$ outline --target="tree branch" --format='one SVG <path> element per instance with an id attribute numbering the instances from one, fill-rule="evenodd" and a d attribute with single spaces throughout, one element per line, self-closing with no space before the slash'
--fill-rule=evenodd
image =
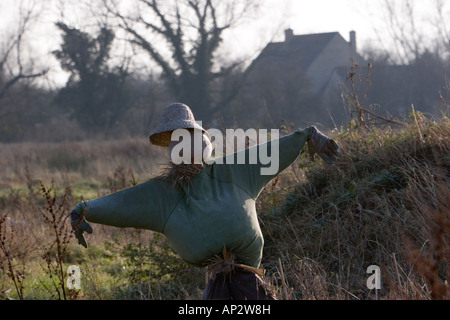
<path id="1" fill-rule="evenodd" d="M 24 67 L 22 61 L 22 43 L 23 37 L 27 30 L 29 24 L 31 20 L 34 7 L 33 5 L 23 14 L 21 13 L 17 34 L 16 34 L 14 39 L 6 50 L 0 62 L 0 74 L 4 72 L 5 68 L 8 68 L 12 77 L 12 78 L 6 81 L 0 89 L 0 99 L 2 99 L 10 88 L 18 82 L 23 79 L 33 79 L 44 75 L 48 72 L 48 68 L 39 72 L 32 72 L 28 74 L 24 73 Z M 18 70 L 14 72 L 12 67 L 7 65 L 9 60 L 11 52 L 15 49 L 16 51 L 16 65 Z"/>
<path id="2" fill-rule="evenodd" d="M 139 46 L 147 52 L 148 52 L 154 61 L 162 68 L 165 75 L 174 90 L 178 92 L 180 90 L 177 80 L 176 82 L 177 77 L 175 72 L 170 66 L 168 62 L 164 60 L 162 56 L 154 49 L 152 45 L 139 34 L 134 30 L 126 26 L 125 30 L 131 34 L 136 38 L 130 41 Z"/>
<path id="3" fill-rule="evenodd" d="M 1 100 L 9 89 L 15 84 L 19 81 L 23 79 L 31 79 L 40 77 L 45 75 L 48 71 L 49 70 L 43 70 L 42 72 L 29 74 L 20 74 L 7 81 L 4 86 L 0 89 L 0 100 Z"/>
<path id="4" fill-rule="evenodd" d="M 143 2 L 156 14 L 164 28 L 165 29 L 161 29 L 160 33 L 165 36 L 168 41 L 171 45 L 174 51 L 173 53 L 173 57 L 180 67 L 184 75 L 185 74 L 190 74 L 190 69 L 185 56 L 184 46 L 182 38 L 181 27 L 179 23 L 177 32 L 174 32 L 170 23 L 161 12 L 158 6 L 158 2 L 155 0 L 150 1 L 148 0 L 140 0 Z M 176 15 L 180 17 L 179 9 L 177 5 L 176 10 L 177 10 Z"/>

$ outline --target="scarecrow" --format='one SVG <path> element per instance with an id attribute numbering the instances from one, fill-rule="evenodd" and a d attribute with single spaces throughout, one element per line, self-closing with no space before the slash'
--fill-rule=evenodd
<path id="1" fill-rule="evenodd" d="M 205 266 L 208 272 L 209 279 L 203 294 L 203 299 L 269 300 L 275 299 L 267 289 L 263 279 L 264 270 L 260 267 L 264 242 L 257 215 L 255 203 L 261 191 L 270 180 L 296 160 L 303 146 L 307 143 L 310 154 L 316 153 L 328 163 L 332 163 L 338 155 L 338 145 L 320 132 L 313 126 L 295 132 L 279 139 L 279 170 L 273 175 L 262 175 L 260 170 L 264 165 L 259 162 L 255 164 L 230 164 L 225 161 L 206 162 L 205 158 L 211 153 L 211 142 L 207 133 L 195 120 L 191 110 L 186 104 L 176 103 L 166 107 L 160 124 L 149 138 L 152 144 L 168 148 L 171 152 L 178 142 L 171 140 L 172 132 L 177 129 L 189 129 L 192 135 L 197 131 L 202 133 L 202 160 L 199 164 L 189 163 L 175 164 L 171 163 L 163 174 L 138 185 L 95 199 L 78 203 L 71 213 L 71 223 L 79 244 L 88 247 L 82 232 L 92 233 L 92 228 L 88 222 L 118 227 L 130 227 L 150 230 L 164 234 L 171 245 L 184 261 L 197 266 Z M 261 148 L 261 144 L 237 152 L 231 156 L 238 157 L 240 152 L 246 153 L 247 159 L 250 148 Z M 274 141 L 268 141 L 265 147 L 269 148 Z"/>

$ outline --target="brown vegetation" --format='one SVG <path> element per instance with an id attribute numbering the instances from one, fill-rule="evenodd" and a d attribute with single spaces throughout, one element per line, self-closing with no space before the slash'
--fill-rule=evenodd
<path id="1" fill-rule="evenodd" d="M 265 266 L 272 269 L 279 284 L 286 283 L 289 289 L 288 297 L 295 299 L 368 299 L 372 298 L 395 299 L 413 299 L 448 298 L 449 254 L 449 215 L 448 199 L 450 192 L 450 123 L 448 117 L 434 123 L 418 113 L 411 116 L 411 123 L 397 130 L 386 127 L 368 132 L 363 129 L 336 134 L 343 152 L 336 164 L 330 167 L 315 165 L 307 167 L 305 176 L 295 179 L 299 182 L 288 188 L 281 178 L 273 182 L 261 199 L 262 210 L 261 219 L 266 233 Z M 366 288 L 367 268 L 371 265 L 378 265 L 381 270 L 382 289 L 377 292 L 372 292 Z M 284 279 L 280 280 L 281 266 Z M 293 178 L 285 173 L 284 178 Z M 273 257 L 279 257 L 279 263 Z"/>
<path id="2" fill-rule="evenodd" d="M 263 262 L 267 277 L 280 299 L 448 299 L 449 246 L 450 140 L 450 121 L 445 117 L 438 121 L 429 120 L 416 112 L 407 124 L 399 129 L 380 128 L 369 131 L 352 128 L 344 132 L 331 132 L 342 147 L 342 155 L 334 165 L 326 166 L 320 160 L 312 163 L 303 155 L 287 170 L 265 188 L 258 201 L 260 220 L 266 241 Z M 90 247 L 85 251 L 68 232 L 69 223 L 64 219 L 75 202 L 119 190 L 162 172 L 163 154 L 150 146 L 147 139 L 103 142 L 88 142 L 30 145 L 4 145 L 1 158 L 0 217 L 0 297 L 4 299 L 70 299 L 199 299 L 204 285 L 204 269 L 188 266 L 171 250 L 164 238 L 151 232 L 94 225 L 94 234 L 88 235 Z M 83 272 L 82 291 L 68 292 L 64 286 L 67 265 L 80 265 Z M 380 290 L 369 290 L 366 285 L 369 265 L 380 266 L 382 286 Z"/>

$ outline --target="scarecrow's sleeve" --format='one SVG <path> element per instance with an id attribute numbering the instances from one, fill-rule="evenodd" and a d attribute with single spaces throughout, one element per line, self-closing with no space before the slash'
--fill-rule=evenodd
<path id="1" fill-rule="evenodd" d="M 311 126 L 305 129 L 300 130 L 276 140 L 272 140 L 252 147 L 230 155 L 223 158 L 226 165 L 215 164 L 215 170 L 218 178 L 235 184 L 250 194 L 255 200 L 261 191 L 269 181 L 280 173 L 296 160 L 305 144 L 309 139 L 312 133 Z M 231 162 L 226 159 L 231 156 L 234 157 L 234 164 L 228 164 Z M 245 164 L 239 164 L 238 159 L 242 159 L 245 154 Z M 254 164 L 255 154 L 257 155 L 257 160 Z M 253 163 L 249 160 L 253 159 Z"/>
<path id="2" fill-rule="evenodd" d="M 154 178 L 138 185 L 101 197 L 88 201 L 83 201 L 77 204 L 75 210 L 81 215 L 85 212 L 85 219 L 89 222 L 124 228 L 129 227 L 152 230 L 158 232 L 162 232 L 169 215 L 181 196 L 175 193 L 171 187 L 165 182 L 158 178 Z"/>

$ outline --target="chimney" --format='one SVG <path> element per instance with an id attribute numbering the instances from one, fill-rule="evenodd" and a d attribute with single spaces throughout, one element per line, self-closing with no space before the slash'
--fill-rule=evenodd
<path id="1" fill-rule="evenodd" d="M 354 31 L 350 31 L 350 45 L 352 49 L 352 50 L 356 52 L 357 51 L 356 38 L 356 32 Z"/>
<path id="2" fill-rule="evenodd" d="M 288 42 L 293 38 L 294 34 L 293 36 L 293 31 L 290 27 L 289 29 L 286 29 L 285 32 L 285 42 Z"/>

